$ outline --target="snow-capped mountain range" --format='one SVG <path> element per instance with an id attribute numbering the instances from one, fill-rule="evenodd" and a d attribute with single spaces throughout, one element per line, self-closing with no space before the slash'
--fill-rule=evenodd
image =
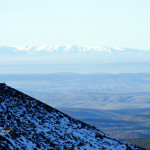
<path id="1" fill-rule="evenodd" d="M 27 95 L 6 85 L 5 83 L 1 83 L 0 86 L 0 132 L 0 149 L 7 150 L 12 150 L 16 149 L 21 150 L 30 150 L 34 149 L 43 150 L 45 149 L 50 150 L 84 150 L 82 149 L 91 150 L 100 150 L 104 149 L 111 150 L 141 150 L 142 148 L 130 144 L 121 140 L 116 139 L 109 136 L 94 127 L 80 121 L 72 118 L 65 114 Z"/>
<path id="2" fill-rule="evenodd" d="M 59 52 L 57 51 L 61 52 L 59 51 L 70 52 L 80 52 L 85 51 L 83 52 L 92 51 L 97 51 L 101 52 L 103 51 L 110 52 L 110 48 L 107 48 L 98 46 L 86 48 L 87 47 L 72 46 L 51 46 L 45 45 L 43 46 L 37 47 L 27 46 L 23 47 L 19 47 L 15 48 L 18 50 L 29 51 L 46 51 L 53 52 L 55 51 Z M 123 49 L 118 49 L 121 50 L 125 50 Z"/>
<path id="3" fill-rule="evenodd" d="M 31 46 L 17 47 L 13 47 L 1 46 L 0 49 L 0 62 L 7 62 L 11 63 L 14 62 L 18 63 L 23 62 L 33 64 L 47 63 L 54 64 L 93 64 L 112 63 L 135 63 L 144 62 L 149 63 L 150 61 L 150 51 L 136 49 L 124 48 L 114 48 L 95 46 L 97 47 L 91 47 L 85 48 L 87 47 L 73 46 L 45 46 L 47 45 L 39 47 Z"/>
<path id="4" fill-rule="evenodd" d="M 124 48 L 114 47 L 115 48 L 107 47 L 98 46 L 88 47 L 83 47 L 74 45 L 72 46 L 56 46 L 48 45 L 45 45 L 37 47 L 35 46 L 24 46 L 16 47 L 4 46 L 0 46 L 0 52 L 6 52 L 4 51 L 15 52 L 19 52 L 23 51 L 28 52 L 38 52 L 40 51 L 45 52 L 43 51 L 52 52 L 75 52 L 73 53 L 80 52 L 91 52 L 89 51 L 98 52 L 105 52 L 109 53 L 120 52 L 125 52 L 130 51 L 135 52 L 135 51 L 139 52 L 139 56 L 143 51 L 146 52 L 144 51 L 148 52 L 145 50 L 135 49 L 128 48 Z M 149 50 L 148 53 L 149 52 L 150 52 Z"/>

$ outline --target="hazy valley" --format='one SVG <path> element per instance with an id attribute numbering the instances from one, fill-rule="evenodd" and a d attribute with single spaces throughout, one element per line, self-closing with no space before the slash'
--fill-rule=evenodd
<path id="1" fill-rule="evenodd" d="M 56 107 L 73 117 L 81 120 L 89 124 L 93 125 L 107 133 L 115 137 L 120 138 L 139 138 L 150 137 L 150 123 L 149 125 L 150 119 L 149 115 L 150 113 L 150 109 L 148 109 L 150 105 L 150 74 L 80 74 L 62 73 L 57 74 L 50 74 L 40 75 L 36 74 L 26 75 L 0 75 L 1 82 L 6 81 L 7 84 L 28 94 L 46 103 L 51 106 Z"/>
<path id="2" fill-rule="evenodd" d="M 34 97 L 39 99 L 42 101 L 55 107 L 69 107 L 82 108 L 105 109 L 118 109 L 149 108 L 150 106 L 150 74 L 81 74 L 61 73 L 56 74 L 48 74 L 42 75 L 38 74 L 22 75 L 0 75 L 1 82 L 5 81 L 7 84 L 27 93 Z"/>

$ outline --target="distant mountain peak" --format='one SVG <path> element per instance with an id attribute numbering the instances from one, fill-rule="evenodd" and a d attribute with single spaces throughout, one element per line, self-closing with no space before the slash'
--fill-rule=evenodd
<path id="1" fill-rule="evenodd" d="M 22 46 L 20 47 L 15 48 L 18 50 L 28 51 L 32 49 L 34 47 L 30 46 Z"/>
<path id="2" fill-rule="evenodd" d="M 111 137 L 98 130 L 94 127 L 72 118 L 65 114 L 27 95 L 6 85 L 5 83 L 0 83 L 0 113 L 1 111 L 0 118 L 0 147 L 3 149 L 31 149 L 29 150 L 36 149 L 49 149 L 60 150 L 58 149 L 65 150 L 69 150 L 85 149 L 89 150 L 94 149 L 98 150 L 99 149 L 108 149 L 123 150 L 127 149 L 134 150 L 141 150 L 142 148 L 136 146 L 120 140 Z"/>

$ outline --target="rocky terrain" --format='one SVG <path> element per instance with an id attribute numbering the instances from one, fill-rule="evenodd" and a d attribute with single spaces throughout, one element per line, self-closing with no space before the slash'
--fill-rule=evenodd
<path id="1" fill-rule="evenodd" d="M 13 149 L 17 150 L 24 149 L 28 150 L 37 149 L 41 150 L 45 149 L 49 150 L 61 150 L 65 149 L 69 150 L 80 150 L 84 149 L 89 150 L 94 149 L 99 150 L 103 149 L 112 150 L 112 149 L 119 150 L 141 150 L 142 148 L 117 139 L 113 138 L 98 130 L 94 127 L 80 121 L 72 118 L 65 114 L 25 94 L 6 85 L 5 83 L 1 83 L 0 86 L 0 148 L 4 150 Z"/>

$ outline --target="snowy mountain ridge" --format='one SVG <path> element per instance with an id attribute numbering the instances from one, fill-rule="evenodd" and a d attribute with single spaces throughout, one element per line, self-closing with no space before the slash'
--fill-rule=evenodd
<path id="1" fill-rule="evenodd" d="M 10 129 L 10 132 L 0 132 L 0 146 L 3 150 L 8 149 L 12 149 L 10 150 L 17 149 L 29 150 L 36 149 L 41 150 L 45 149 L 50 150 L 82 150 L 84 149 L 89 150 L 93 149 L 100 150 L 104 149 L 111 150 L 115 149 L 116 150 L 141 150 L 142 148 L 136 146 L 120 140 L 111 137 L 98 130 L 94 127 L 80 121 L 72 118 L 65 114 L 27 95 L 6 85 L 5 83 L 1 83 L 0 86 L 0 130 L 2 131 L 6 129 Z"/>
<path id="2" fill-rule="evenodd" d="M 48 64 L 46 63 L 53 64 L 97 64 L 116 63 L 135 63 L 144 62 L 149 63 L 150 61 L 149 56 L 150 58 L 150 51 L 136 49 L 126 48 L 119 48 L 103 47 L 99 46 L 91 47 L 84 47 L 73 45 L 75 46 L 50 46 L 46 45 L 44 46 L 37 47 L 33 46 L 13 47 L 4 46 L 0 46 L 0 62 L 4 64 L 6 63 L 9 64 L 16 64 L 20 63 L 24 64 L 28 63 L 29 64 Z"/>
<path id="3" fill-rule="evenodd" d="M 127 51 L 125 52 L 132 50 L 136 51 L 140 53 L 141 52 L 145 52 L 145 50 L 137 49 L 128 48 L 124 48 L 114 47 L 115 48 L 109 47 L 96 46 L 90 47 L 84 47 L 75 45 L 71 46 L 60 46 L 56 45 L 58 46 L 46 45 L 42 45 L 44 46 L 35 47 L 37 46 L 26 46 L 14 47 L 4 46 L 0 46 L 0 52 L 4 51 L 5 49 L 5 51 L 14 52 L 27 52 L 25 53 L 31 52 L 33 53 L 44 52 L 44 51 L 52 53 L 53 52 L 75 52 L 73 53 L 80 52 L 92 52 L 90 51 L 97 52 L 104 52 L 111 53 L 118 52 L 122 52 Z M 147 52 L 149 52 L 148 50 Z"/>

